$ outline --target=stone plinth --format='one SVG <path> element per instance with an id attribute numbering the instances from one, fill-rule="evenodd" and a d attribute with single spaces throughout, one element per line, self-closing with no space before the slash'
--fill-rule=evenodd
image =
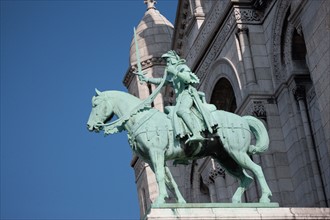
<path id="1" fill-rule="evenodd" d="M 160 207 L 152 207 L 144 219 L 147 220 L 188 220 L 231 219 L 281 219 L 330 219 L 330 208 L 287 208 L 289 207 L 280 208 L 277 203 L 264 204 L 260 203 L 243 203 L 239 204 L 225 203 L 214 204 L 216 203 L 193 203 L 189 204 L 165 204 Z"/>

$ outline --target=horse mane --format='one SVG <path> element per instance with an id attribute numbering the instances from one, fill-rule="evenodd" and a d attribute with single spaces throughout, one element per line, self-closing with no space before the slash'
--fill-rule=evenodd
<path id="1" fill-rule="evenodd" d="M 120 97 L 122 100 L 124 95 L 125 96 L 130 99 L 132 99 L 132 101 L 138 102 L 138 103 L 142 101 L 141 99 L 127 92 L 115 90 L 107 90 L 109 91 L 104 91 L 104 93 L 108 95 L 108 96 L 112 98 L 116 98 Z"/>

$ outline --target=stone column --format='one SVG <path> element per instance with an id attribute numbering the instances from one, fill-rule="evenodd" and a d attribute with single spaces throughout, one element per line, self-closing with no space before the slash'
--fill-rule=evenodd
<path id="1" fill-rule="evenodd" d="M 217 197 L 219 202 L 232 202 L 227 200 L 228 198 L 226 187 L 225 178 L 225 173 L 222 174 L 224 175 L 218 175 L 214 181 L 215 181 L 215 185 L 217 190 Z"/>
<path id="2" fill-rule="evenodd" d="M 243 62 L 244 67 L 245 71 L 246 81 L 246 85 L 249 86 L 255 84 L 256 84 L 256 79 L 255 75 L 253 62 L 252 57 L 249 40 L 248 37 L 248 28 L 246 27 L 240 27 L 242 28 L 238 28 L 237 33 L 238 39 L 240 44 Z"/>
<path id="3" fill-rule="evenodd" d="M 305 99 L 306 101 L 306 95 L 305 88 L 302 86 L 298 86 L 292 90 L 299 106 L 301 118 L 302 119 L 303 127 L 306 139 L 306 141 L 308 149 L 308 153 L 310 165 L 312 169 L 312 174 L 313 176 L 312 181 L 315 183 L 313 184 L 316 188 L 317 194 L 318 200 L 321 203 L 318 205 L 325 205 L 325 193 L 323 189 L 323 181 L 321 177 L 320 171 L 319 158 L 317 154 L 313 140 L 308 113 L 308 108 L 307 110 Z"/>
<path id="4" fill-rule="evenodd" d="M 225 202 L 227 198 L 227 192 L 225 180 L 225 170 L 221 168 L 219 164 L 215 163 L 213 168 L 210 170 L 209 175 L 209 179 L 213 180 L 215 189 L 215 194 L 218 202 Z"/>
<path id="5" fill-rule="evenodd" d="M 210 180 L 206 182 L 207 187 L 208 185 L 210 199 L 211 203 L 216 203 L 217 201 L 217 197 L 216 190 L 215 186 L 214 181 L 215 180 L 211 179 Z"/>

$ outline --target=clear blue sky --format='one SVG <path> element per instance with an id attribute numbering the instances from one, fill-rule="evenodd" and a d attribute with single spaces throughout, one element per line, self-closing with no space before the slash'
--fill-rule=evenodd
<path id="1" fill-rule="evenodd" d="M 125 133 L 105 137 L 101 134 L 89 133 L 85 127 L 91 108 L 91 100 L 96 86 L 99 90 L 118 90 L 127 91 L 121 82 L 128 67 L 129 48 L 133 34 L 133 27 L 138 25 L 146 9 L 143 0 L 65 1 L 31 1 L 1 0 L 1 211 L 1 219 L 139 219 L 139 210 L 133 170 L 130 166 L 132 155 Z M 159 0 L 156 8 L 173 23 L 178 0 Z"/>

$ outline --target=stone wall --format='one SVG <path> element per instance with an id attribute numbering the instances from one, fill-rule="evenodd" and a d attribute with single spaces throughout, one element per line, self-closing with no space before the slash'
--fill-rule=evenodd
<path id="1" fill-rule="evenodd" d="M 258 156 L 253 156 L 253 160 L 263 168 L 267 180 L 273 193 L 273 201 L 279 202 L 281 206 L 329 206 L 329 160 L 330 156 L 329 137 L 329 79 L 329 41 L 329 1 L 297 1 L 269 1 L 258 9 L 244 5 L 239 2 L 222 1 L 214 4 L 198 33 L 188 35 L 194 40 L 192 44 L 183 45 L 182 55 L 201 79 L 200 90 L 204 91 L 209 102 L 217 82 L 222 78 L 229 80 L 235 93 L 237 105 L 236 114 L 251 114 L 263 119 L 267 127 L 271 141 L 269 150 L 265 154 Z M 210 201 L 229 201 L 238 183 L 227 175 L 210 180 L 211 173 L 217 172 L 210 161 L 207 165 L 203 165 L 193 172 L 194 185 L 201 185 L 201 181 L 208 186 Z M 244 199 L 249 202 L 258 200 L 259 189 L 257 184 L 251 184 L 249 191 L 245 194 Z M 304 92 L 304 97 L 298 97 L 298 93 L 301 88 Z M 197 202 L 201 199 L 196 196 L 191 201 Z M 203 197 L 202 193 L 194 193 Z M 304 52 L 304 45 L 308 49 Z M 197 177 L 202 176 L 202 181 Z M 306 59 L 301 60 L 305 55 Z"/>
<path id="2" fill-rule="evenodd" d="M 177 16 L 172 46 L 182 57 L 201 80 L 198 89 L 205 92 L 207 101 L 211 101 L 212 94 L 216 91 L 217 84 L 222 78 L 230 82 L 237 106 L 235 113 L 241 115 L 253 115 L 262 120 L 268 131 L 270 139 L 270 146 L 268 151 L 261 155 L 252 155 L 253 161 L 262 167 L 264 174 L 273 194 L 272 201 L 277 202 L 283 207 L 320 207 L 329 206 L 330 198 L 330 73 L 330 1 L 326 0 L 256 0 L 244 1 L 222 0 L 217 1 L 179 0 Z M 193 161 L 189 166 L 174 166 L 167 162 L 180 189 L 187 202 L 229 202 L 238 185 L 237 181 L 226 172 L 211 158 Z M 149 168 L 144 168 L 144 173 L 137 178 L 140 205 L 144 207 L 141 212 L 145 213 L 157 193 L 154 177 Z M 155 87 L 149 88 L 138 83 L 132 74 L 134 66 L 129 69 L 124 81 L 130 92 L 145 99 Z M 145 60 L 143 68 L 149 71 L 149 77 L 162 77 L 163 65 L 156 60 Z M 260 195 L 260 186 L 254 182 L 243 196 L 243 202 L 258 202 Z M 172 92 L 166 88 L 154 103 L 155 107 L 162 110 L 164 105 L 173 104 Z M 137 174 L 140 166 L 143 162 L 138 162 L 134 167 Z M 170 202 L 175 201 L 171 194 Z M 222 99 L 227 97 L 217 97 Z"/>

